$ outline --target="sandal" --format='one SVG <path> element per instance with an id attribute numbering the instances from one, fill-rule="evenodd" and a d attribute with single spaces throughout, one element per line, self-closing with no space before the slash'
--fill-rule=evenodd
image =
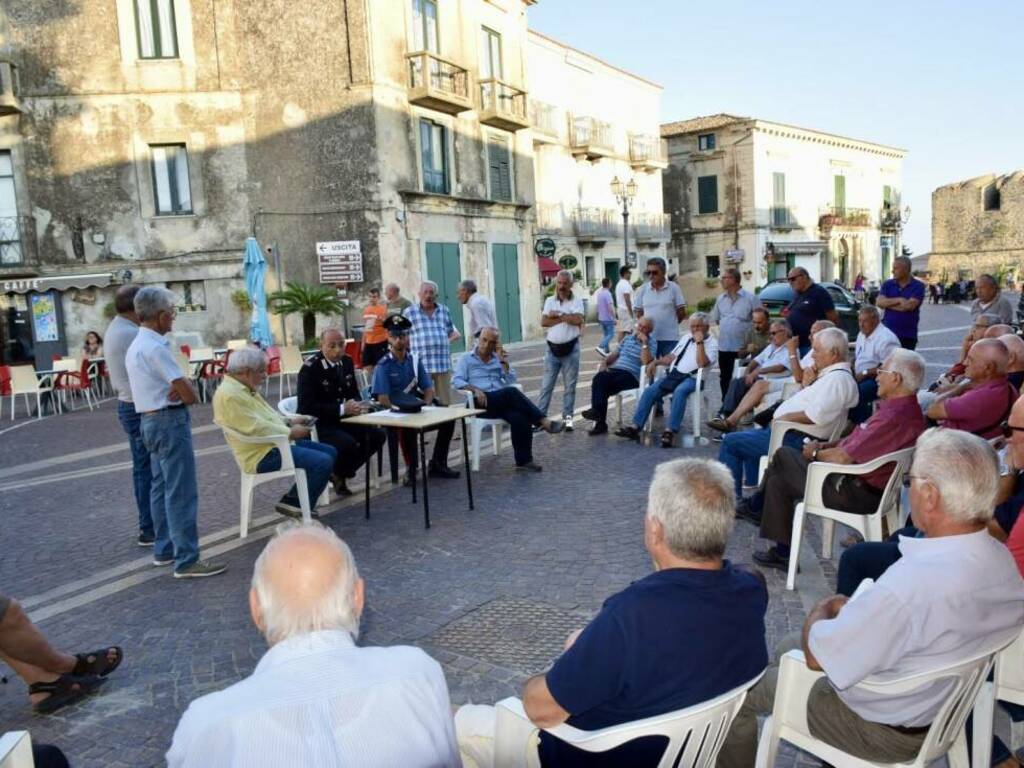
<path id="1" fill-rule="evenodd" d="M 665 448 L 669 448 L 673 447 L 675 433 L 670 430 L 666 430 L 662 433 L 661 440 L 661 447 Z"/>
<path id="2" fill-rule="evenodd" d="M 94 676 L 105 677 L 117 669 L 123 659 L 123 650 L 117 646 L 110 647 L 89 652 L 76 654 L 77 663 L 70 674 L 77 677 L 83 677 Z M 114 660 L 109 660 L 110 653 L 113 652 Z"/>
<path id="3" fill-rule="evenodd" d="M 46 698 L 33 704 L 33 712 L 40 714 L 49 714 L 69 704 L 76 702 L 92 693 L 107 680 L 97 676 L 87 676 L 83 677 L 65 674 L 50 682 L 39 682 L 29 685 L 28 689 L 29 695 L 44 693 L 49 694 Z"/>

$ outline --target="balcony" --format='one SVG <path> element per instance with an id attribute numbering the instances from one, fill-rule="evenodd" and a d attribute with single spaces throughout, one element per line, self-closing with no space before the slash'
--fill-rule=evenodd
<path id="1" fill-rule="evenodd" d="M 770 215 L 770 228 L 778 230 L 789 230 L 798 229 L 801 227 L 791 206 L 774 205 L 769 209 Z"/>
<path id="2" fill-rule="evenodd" d="M 898 231 L 902 228 L 903 220 L 901 212 L 898 207 L 888 206 L 884 206 L 880 209 L 879 216 L 880 229 L 884 231 Z"/>
<path id="3" fill-rule="evenodd" d="M 533 133 L 534 143 L 558 143 L 560 136 L 560 111 L 555 105 L 531 99 L 530 104 L 531 125 Z"/>
<path id="4" fill-rule="evenodd" d="M 536 225 L 535 229 L 538 234 L 562 234 L 564 225 L 564 218 L 561 205 L 555 204 L 537 203 L 536 206 Z"/>
<path id="5" fill-rule="evenodd" d="M 872 226 L 870 210 L 865 208 L 854 208 L 834 206 L 829 206 L 821 209 L 819 216 L 819 230 L 828 231 L 835 227 L 846 228 L 868 228 Z"/>
<path id="6" fill-rule="evenodd" d="M 27 273 L 35 274 L 38 263 L 38 253 L 36 247 L 35 218 L 29 216 L 0 217 L 0 274 L 9 275 Z"/>
<path id="7" fill-rule="evenodd" d="M 23 110 L 18 95 L 19 91 L 17 69 L 15 65 L 9 62 L 0 60 L 0 117 L 21 114 Z"/>
<path id="8" fill-rule="evenodd" d="M 408 98 L 410 103 L 454 115 L 473 109 L 473 105 L 470 93 L 470 78 L 467 70 L 455 63 L 428 52 L 419 52 L 407 55 L 409 66 L 409 89 Z"/>
<path id="9" fill-rule="evenodd" d="M 655 136 L 643 134 L 629 134 L 629 158 L 631 167 L 635 170 L 641 170 L 648 173 L 667 168 L 668 162 L 667 142 Z"/>
<path id="10" fill-rule="evenodd" d="M 497 79 L 487 79 L 479 82 L 480 109 L 479 118 L 481 123 L 504 130 L 515 132 L 530 127 L 530 122 L 527 109 L 527 92 Z"/>
<path id="11" fill-rule="evenodd" d="M 637 243 L 667 242 L 671 240 L 671 214 L 638 212 L 630 214 L 631 233 Z"/>
<path id="12" fill-rule="evenodd" d="M 613 130 L 611 124 L 588 117 L 573 117 L 570 123 L 570 146 L 573 156 L 578 158 L 583 157 L 591 161 L 598 160 L 603 157 L 611 157 L 614 153 L 614 145 Z"/>
<path id="13" fill-rule="evenodd" d="M 576 209 L 572 215 L 573 232 L 579 242 L 603 242 L 622 236 L 622 224 L 617 211 L 603 208 L 581 208 Z"/>

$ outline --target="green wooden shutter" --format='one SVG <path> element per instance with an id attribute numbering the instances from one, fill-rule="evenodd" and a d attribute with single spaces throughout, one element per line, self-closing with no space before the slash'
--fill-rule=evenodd
<path id="1" fill-rule="evenodd" d="M 494 298 L 496 313 L 503 342 L 508 343 L 520 341 L 522 337 L 518 260 L 518 250 L 516 244 L 492 244 L 494 284 Z"/>
<path id="2" fill-rule="evenodd" d="M 717 176 L 698 177 L 698 214 L 714 213 L 718 212 L 718 203 Z"/>
<path id="3" fill-rule="evenodd" d="M 837 174 L 834 178 L 834 206 L 838 214 L 841 215 L 845 212 L 846 207 L 845 186 L 845 177 Z"/>
<path id="4" fill-rule="evenodd" d="M 488 143 L 488 156 L 490 183 L 490 197 L 495 200 L 512 201 L 512 191 L 510 165 L 510 154 L 507 140 L 503 138 L 492 136 Z"/>
<path id="5" fill-rule="evenodd" d="M 776 226 L 784 226 L 788 224 L 788 212 L 786 208 L 785 179 L 785 174 L 780 172 L 775 172 L 773 175 L 773 198 L 772 223 Z"/>
<path id="6" fill-rule="evenodd" d="M 438 301 L 449 309 L 454 326 L 459 330 L 460 334 L 464 334 L 463 308 L 457 297 L 458 286 L 461 280 L 461 272 L 459 258 L 459 245 L 455 243 L 428 243 L 426 245 L 427 269 L 427 278 L 438 285 Z M 451 344 L 452 351 L 463 351 L 465 347 L 464 338 Z"/>

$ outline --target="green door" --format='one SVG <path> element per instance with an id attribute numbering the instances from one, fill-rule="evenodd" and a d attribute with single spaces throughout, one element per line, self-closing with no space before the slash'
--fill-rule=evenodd
<path id="1" fill-rule="evenodd" d="M 521 313 L 517 246 L 513 244 L 492 244 L 493 273 L 494 277 L 495 309 L 503 343 L 517 342 L 522 340 Z"/>
<path id="2" fill-rule="evenodd" d="M 620 261 L 605 260 L 604 264 L 605 268 L 605 272 L 604 277 L 607 277 L 610 281 L 611 285 L 611 289 L 613 293 L 619 278 Z"/>
<path id="3" fill-rule="evenodd" d="M 459 247 L 457 243 L 426 243 L 427 278 L 438 285 L 438 302 L 449 308 L 455 328 L 464 336 L 463 317 L 463 309 L 457 297 L 458 288 L 461 278 L 459 255 Z M 452 351 L 465 351 L 464 338 L 452 343 Z"/>

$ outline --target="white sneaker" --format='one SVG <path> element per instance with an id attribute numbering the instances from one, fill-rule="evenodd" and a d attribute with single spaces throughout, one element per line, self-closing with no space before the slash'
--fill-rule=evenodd
<path id="1" fill-rule="evenodd" d="M 573 420 L 573 416 L 568 416 L 563 419 L 564 431 L 570 432 L 574 431 Z"/>
<path id="2" fill-rule="evenodd" d="M 594 348 L 598 355 L 603 358 L 607 358 L 610 353 L 599 346 Z"/>

